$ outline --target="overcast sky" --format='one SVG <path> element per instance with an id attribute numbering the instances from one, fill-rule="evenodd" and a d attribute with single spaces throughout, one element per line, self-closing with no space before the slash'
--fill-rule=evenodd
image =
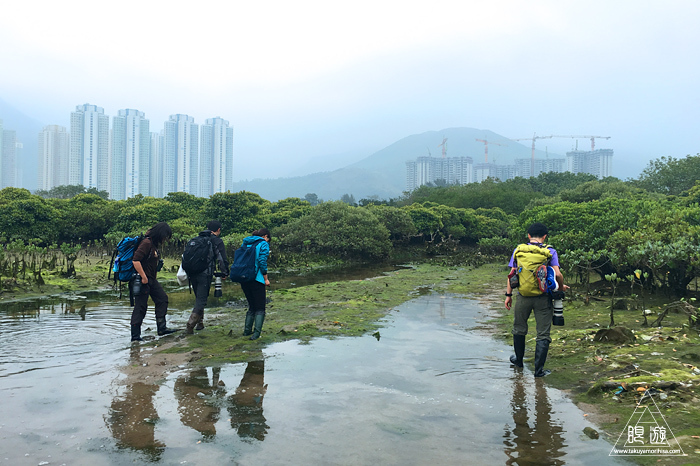
<path id="1" fill-rule="evenodd" d="M 637 177 L 649 160 L 663 156 L 682 157 L 700 152 L 699 4 L 696 0 L 477 1 L 473 0 L 389 1 L 167 1 L 123 0 L 119 2 L 6 0 L 0 15 L 0 98 L 42 123 L 69 126 L 69 113 L 85 102 L 103 107 L 111 117 L 124 107 L 142 110 L 156 132 L 171 113 L 190 114 L 197 123 L 218 115 L 234 125 L 236 179 L 283 176 L 313 157 L 343 155 L 349 161 L 364 157 L 406 136 L 427 131 L 460 126 L 487 129 L 511 138 L 553 134 L 612 136 L 596 143 L 598 148 L 614 148 L 613 173 L 620 178 Z M 537 148 L 563 154 L 576 142 L 566 139 L 539 140 Z M 587 148 L 591 141 L 581 140 L 578 147 Z"/>

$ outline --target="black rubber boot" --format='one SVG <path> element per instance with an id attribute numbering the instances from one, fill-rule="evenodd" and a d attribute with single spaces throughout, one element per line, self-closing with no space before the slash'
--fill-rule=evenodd
<path id="1" fill-rule="evenodd" d="M 549 370 L 545 370 L 544 367 L 547 358 L 548 350 L 550 343 L 548 340 L 536 340 L 535 359 L 535 370 L 534 377 L 543 377 L 548 375 L 552 372 Z"/>
<path id="2" fill-rule="evenodd" d="M 163 318 L 157 318 L 156 320 L 157 328 L 157 332 L 159 336 L 161 336 L 171 334 L 177 331 L 172 329 L 167 328 L 166 324 L 166 320 L 165 317 L 161 317 Z"/>
<path id="3" fill-rule="evenodd" d="M 195 327 L 195 330 L 202 330 L 204 329 L 203 320 L 203 315 L 201 315 L 199 321 Z"/>
<path id="4" fill-rule="evenodd" d="M 253 333 L 250 338 L 250 340 L 255 340 L 259 338 L 261 334 L 263 323 L 265 318 L 265 314 L 256 314 L 255 317 L 255 328 Z"/>
<path id="5" fill-rule="evenodd" d="M 196 327 L 201 318 L 201 317 L 198 313 L 192 312 L 190 316 L 186 325 L 186 334 L 193 334 Z"/>
<path id="6" fill-rule="evenodd" d="M 515 354 L 510 356 L 510 363 L 519 368 L 523 368 L 523 359 L 525 351 L 525 347 L 526 335 L 513 335 L 513 345 Z"/>
<path id="7" fill-rule="evenodd" d="M 141 337 L 141 326 L 139 325 L 131 325 L 131 341 L 144 341 Z"/>
<path id="8" fill-rule="evenodd" d="M 245 320 L 243 336 L 248 336 L 253 334 L 253 325 L 255 320 L 255 316 L 251 314 L 246 314 L 246 318 Z"/>

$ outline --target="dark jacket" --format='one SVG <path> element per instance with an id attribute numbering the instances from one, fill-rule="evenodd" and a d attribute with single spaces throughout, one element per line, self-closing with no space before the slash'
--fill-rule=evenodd
<path id="1" fill-rule="evenodd" d="M 157 274 L 158 262 L 160 258 L 160 255 L 149 237 L 145 237 L 140 243 L 133 256 L 133 262 L 140 262 L 146 276 L 150 280 L 156 279 Z"/>
<path id="2" fill-rule="evenodd" d="M 212 234 L 210 230 L 205 230 L 201 232 L 200 231 L 199 236 L 209 236 L 213 247 L 215 259 L 219 269 L 219 271 L 227 275 L 228 275 L 229 271 L 229 265 L 226 252 L 225 246 L 223 240 L 216 235 Z M 216 270 L 212 270 L 207 274 L 212 275 Z"/>

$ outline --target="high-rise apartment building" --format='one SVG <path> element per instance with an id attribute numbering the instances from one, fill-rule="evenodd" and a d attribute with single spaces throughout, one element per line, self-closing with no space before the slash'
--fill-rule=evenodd
<path id="1" fill-rule="evenodd" d="M 229 122 L 219 117 L 205 120 L 201 128 L 201 138 L 199 171 L 200 175 L 199 196 L 206 197 L 218 192 L 224 192 L 231 189 L 233 181 L 233 128 L 229 126 Z"/>
<path id="2" fill-rule="evenodd" d="M 110 183 L 109 175 L 110 171 L 109 162 L 109 117 L 105 115 L 103 108 L 88 104 L 84 104 L 76 107 L 75 111 L 71 113 L 71 135 L 70 152 L 68 168 L 69 184 L 74 185 L 82 184 L 86 188 L 95 188 L 101 191 L 108 191 Z"/>
<path id="3" fill-rule="evenodd" d="M 526 178 L 531 177 L 536 177 L 540 174 L 549 172 L 562 173 L 566 170 L 566 160 L 558 158 L 534 159 L 534 162 L 531 158 L 515 159 L 515 176 Z"/>
<path id="4" fill-rule="evenodd" d="M 199 160 L 198 148 L 199 140 L 199 130 L 198 125 L 194 123 L 194 118 L 183 114 L 170 115 L 169 121 L 165 122 L 163 148 L 163 195 L 173 192 L 184 192 L 198 196 Z"/>
<path id="5" fill-rule="evenodd" d="M 574 173 L 586 173 L 595 175 L 600 179 L 607 177 L 612 176 L 612 159 L 614 154 L 612 149 L 599 149 L 592 151 L 571 151 L 566 153 L 567 159 L 566 158 L 567 171 Z"/>
<path id="6" fill-rule="evenodd" d="M 473 159 L 470 157 L 455 157 L 437 158 L 426 156 L 422 156 L 413 161 L 406 162 L 407 170 L 407 189 L 410 191 L 428 183 L 433 183 L 440 180 L 448 184 L 465 184 L 473 182 Z"/>
<path id="7" fill-rule="evenodd" d="M 16 178 L 16 166 L 17 162 L 16 153 L 17 147 L 16 132 L 13 130 L 2 129 L 2 145 L 0 155 L 0 174 L 0 188 L 13 187 L 17 187 Z"/>
<path id="8" fill-rule="evenodd" d="M 68 172 L 69 148 L 70 137 L 65 127 L 57 125 L 50 125 L 44 127 L 42 131 L 38 136 L 38 189 L 47 191 L 55 187 L 69 184 Z"/>
<path id="9" fill-rule="evenodd" d="M 149 187 L 151 196 L 160 198 L 167 194 L 163 192 L 163 143 L 163 130 L 159 133 L 150 132 L 150 167 L 149 171 L 150 185 Z"/>
<path id="10" fill-rule="evenodd" d="M 119 111 L 117 116 L 113 117 L 112 134 L 112 160 L 110 197 L 117 200 L 131 198 L 138 194 L 146 196 L 150 195 L 150 147 L 151 143 L 149 123 L 144 113 L 133 109 L 124 109 Z"/>

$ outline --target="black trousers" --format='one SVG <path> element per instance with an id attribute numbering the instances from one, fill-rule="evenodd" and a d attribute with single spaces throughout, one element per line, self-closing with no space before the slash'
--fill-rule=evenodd
<path id="1" fill-rule="evenodd" d="M 131 325 L 141 326 L 147 311 L 148 298 L 151 297 L 155 305 L 155 313 L 156 319 L 166 316 L 168 307 L 168 297 L 159 282 L 155 279 L 149 279 L 148 284 L 142 284 L 140 295 L 134 297 L 134 307 L 131 318 Z"/>
<path id="2" fill-rule="evenodd" d="M 192 312 L 197 314 L 203 316 L 210 291 L 212 276 L 207 274 L 205 271 L 189 278 L 195 298 L 195 304 Z"/>
<path id="3" fill-rule="evenodd" d="M 266 295 L 266 288 L 264 284 L 256 281 L 246 282 L 241 284 L 242 289 L 247 299 L 249 308 L 248 307 L 247 315 L 256 315 L 258 314 L 265 315 Z"/>

